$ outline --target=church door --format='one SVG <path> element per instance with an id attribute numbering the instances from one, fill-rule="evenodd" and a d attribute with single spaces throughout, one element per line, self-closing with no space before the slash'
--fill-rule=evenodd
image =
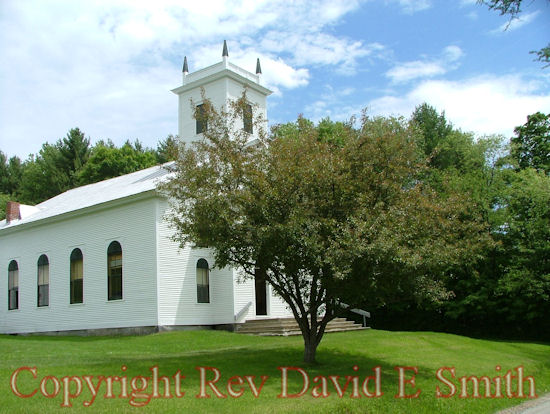
<path id="1" fill-rule="evenodd" d="M 257 276 L 256 274 L 255 281 L 255 287 L 256 309 L 256 315 L 267 315 L 267 288 L 265 279 Z"/>

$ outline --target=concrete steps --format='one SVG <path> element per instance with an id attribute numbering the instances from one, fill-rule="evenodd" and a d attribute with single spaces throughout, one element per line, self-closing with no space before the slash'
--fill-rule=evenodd
<path id="1" fill-rule="evenodd" d="M 244 323 L 237 324 L 234 331 L 238 333 L 266 336 L 282 336 L 301 335 L 300 329 L 295 319 L 293 318 L 275 318 L 271 319 L 265 319 L 249 320 Z M 335 318 L 326 325 L 325 333 L 351 331 L 367 329 L 353 321 L 346 320 L 345 318 Z"/>

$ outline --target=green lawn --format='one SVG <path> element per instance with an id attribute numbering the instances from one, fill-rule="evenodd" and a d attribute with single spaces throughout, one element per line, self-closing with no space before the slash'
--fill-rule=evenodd
<path id="1" fill-rule="evenodd" d="M 505 341 L 478 340 L 454 335 L 426 332 L 393 332 L 370 330 L 357 332 L 326 334 L 318 351 L 318 364 L 311 366 L 302 363 L 302 337 L 254 337 L 218 331 L 177 332 L 135 337 L 30 337 L 0 336 L 1 361 L 0 366 L 0 413 L 84 412 L 88 413 L 151 412 L 165 413 L 244 412 L 416 413 L 493 413 L 499 409 L 518 404 L 526 399 L 507 398 L 504 383 L 502 387 L 503 398 L 473 398 L 471 384 L 468 390 L 469 398 L 459 398 L 458 394 L 449 398 L 436 398 L 436 386 L 446 395 L 451 389 L 436 378 L 436 371 L 443 367 L 455 367 L 457 376 L 502 376 L 508 371 L 523 366 L 525 376 L 532 376 L 536 383 L 536 393 L 540 396 L 550 391 L 550 345 Z M 171 377 L 181 369 L 181 390 L 186 393 L 180 398 L 175 397 L 174 380 L 170 379 L 170 392 L 174 398 L 155 398 L 141 408 L 132 407 L 129 402 L 146 403 L 145 398 L 132 398 L 131 379 L 137 376 L 151 376 L 156 365 L 160 375 Z M 282 374 L 278 367 L 295 367 L 303 369 L 310 377 L 310 387 L 304 395 L 294 398 L 277 398 L 281 392 Z M 217 398 L 210 387 L 205 387 L 210 398 L 196 398 L 200 391 L 200 374 L 197 367 L 213 367 L 220 371 L 220 380 L 214 385 L 228 398 Z M 407 383 L 404 391 L 409 394 L 422 390 L 418 398 L 394 398 L 398 391 L 399 377 L 396 366 L 417 367 L 416 388 Z M 128 398 L 120 398 L 124 380 L 113 380 L 113 399 L 104 398 L 108 388 L 105 380 L 100 383 L 95 401 L 88 408 L 82 405 L 93 398 L 83 375 L 97 388 L 99 375 L 127 378 Z M 72 408 L 61 408 L 65 387 L 63 377 L 79 376 L 83 388 L 80 396 L 70 399 Z M 363 381 L 378 365 L 380 369 L 381 397 L 366 398 L 361 391 Z M 42 379 L 49 376 L 56 377 L 60 384 L 59 395 L 46 399 L 39 388 Z M 287 394 L 296 394 L 303 388 L 303 376 L 296 370 L 289 370 Z M 30 394 L 36 389 L 34 396 L 26 398 L 17 397 L 10 388 L 10 379 L 14 371 L 22 367 L 36 367 L 36 380 L 30 370 L 21 370 L 17 378 L 17 389 L 22 394 Z M 347 376 L 357 376 L 359 398 L 352 398 L 354 379 L 350 380 L 347 388 L 340 398 L 330 376 L 340 376 L 339 383 L 343 389 Z M 326 376 L 328 397 L 313 398 L 312 391 L 315 386 L 321 392 L 322 379 L 312 380 L 318 376 Z M 55 379 L 44 380 L 46 394 L 54 394 Z M 228 395 L 228 381 L 235 376 L 230 384 L 234 393 L 244 391 L 239 399 Z M 250 376 L 259 395 L 255 398 L 245 376 Z M 445 371 L 443 375 L 460 389 L 460 382 Z M 71 380 L 68 393 L 76 394 L 77 380 Z M 214 379 L 214 370 L 205 370 L 207 380 Z M 368 384 L 368 392 L 375 393 L 374 379 Z M 260 391 L 261 376 L 268 376 Z M 517 382 L 512 380 L 512 390 L 517 392 Z M 139 388 L 142 381 L 138 378 L 133 384 Z M 413 371 L 408 370 L 405 379 L 410 379 Z M 151 382 L 145 394 L 152 394 Z M 161 379 L 160 395 L 165 391 Z M 494 368 L 501 365 L 500 373 Z"/>

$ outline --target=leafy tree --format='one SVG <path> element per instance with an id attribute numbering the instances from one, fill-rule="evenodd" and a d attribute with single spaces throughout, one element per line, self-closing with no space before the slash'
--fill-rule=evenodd
<path id="1" fill-rule="evenodd" d="M 531 116 L 526 124 L 515 129 L 517 136 L 511 140 L 511 157 L 507 156 L 500 137 L 487 137 L 474 140 L 469 135 L 453 129 L 436 137 L 437 142 L 431 155 L 430 169 L 426 176 L 443 193 L 449 190 L 469 193 L 490 231 L 494 243 L 488 245 L 476 263 L 449 269 L 445 287 L 455 295 L 453 299 L 437 306 L 424 302 L 419 309 L 398 304 L 411 315 L 423 315 L 413 328 L 452 330 L 459 333 L 547 339 L 550 328 L 545 317 L 550 306 L 549 293 L 548 258 L 549 242 L 548 181 L 544 174 L 547 163 L 548 124 L 546 115 L 538 113 Z M 437 134 L 428 128 L 417 118 L 416 123 L 423 132 L 424 139 Z M 510 163 L 520 166 L 516 172 L 509 167 Z M 431 111 L 430 119 L 436 119 L 437 112 Z M 404 314 L 393 312 L 396 319 Z M 538 173 L 531 167 L 538 168 Z"/>
<path id="2" fill-rule="evenodd" d="M 511 139 L 512 147 L 511 155 L 516 161 L 521 169 L 531 167 L 550 174 L 550 114 L 545 115 L 544 113 L 538 112 L 527 117 L 527 121 L 524 125 L 516 127 L 514 131 L 517 136 Z"/>
<path id="3" fill-rule="evenodd" d="M 459 194 L 448 194 L 442 198 L 419 180 L 426 166 L 417 149 L 418 129 L 400 119 L 363 117 L 358 129 L 323 121 L 320 127 L 303 118 L 274 130 L 270 136 L 261 130 L 262 120 L 256 120 L 255 131 L 259 131 L 259 145 L 252 146 L 247 143 L 248 135 L 242 131 L 242 107 L 246 102 L 242 99 L 229 113 L 216 111 L 207 104 L 208 130 L 203 133 L 205 139 L 183 148 L 177 161 L 175 178 L 161 189 L 173 200 L 172 224 L 176 231 L 175 239 L 181 243 L 212 248 L 217 267 L 236 266 L 248 277 L 264 278 L 288 305 L 300 327 L 304 341 L 304 362 L 313 362 L 327 323 L 336 316 L 339 300 L 354 305 L 368 299 L 381 303 L 397 296 L 408 295 L 439 300 L 447 296 L 439 278 L 451 264 L 469 263 L 483 241 L 483 227 L 471 212 L 469 200 Z M 332 131 L 338 131 L 337 140 Z"/>
<path id="4" fill-rule="evenodd" d="M 411 117 L 411 121 L 421 130 L 422 134 L 419 144 L 424 153 L 430 160 L 429 164 L 432 168 L 432 173 L 437 170 L 441 171 L 453 169 L 460 173 L 464 173 L 482 167 L 485 161 L 484 155 L 483 151 L 479 151 L 476 143 L 472 134 L 463 132 L 454 128 L 452 124 L 447 121 L 444 112 L 438 113 L 436 109 L 427 103 L 424 103 L 416 107 Z"/>
<path id="5" fill-rule="evenodd" d="M 477 207 L 481 209 L 483 216 L 487 220 L 493 206 L 496 187 L 489 190 L 495 182 L 495 163 L 502 148 L 500 137 L 485 137 L 475 140 L 473 135 L 456 129 L 446 120 L 444 112 L 439 113 L 431 106 L 425 103 L 416 108 L 411 117 L 411 121 L 422 133 L 418 144 L 429 161 L 424 177 L 432 186 L 442 193 L 451 192 L 460 192 L 470 194 Z"/>
<path id="6" fill-rule="evenodd" d="M 509 314 L 518 322 L 534 319 L 542 319 L 549 314 L 550 310 L 550 176 L 531 168 L 527 168 L 512 175 L 510 185 L 504 195 L 504 201 L 508 210 L 501 237 L 507 256 L 503 264 L 503 277 L 500 281 L 498 288 L 500 293 L 512 298 L 509 305 L 511 308 Z"/>
<path id="7" fill-rule="evenodd" d="M 491 225 L 494 239 L 498 242 L 493 249 L 487 251 L 481 265 L 477 267 L 474 277 L 464 278 L 456 287 L 457 300 L 449 304 L 448 315 L 454 319 L 462 322 L 469 332 L 476 330 L 483 333 L 509 337 L 550 340 L 550 325 L 547 316 L 550 311 L 550 177 L 531 168 L 515 171 L 508 169 L 501 171 L 502 182 L 506 185 L 501 186 Z"/>
<path id="8" fill-rule="evenodd" d="M 6 188 L 8 173 L 7 158 L 6 154 L 4 154 L 0 149 L 0 182 L 1 188 L 4 192 L 5 186 Z"/>
<path id="9" fill-rule="evenodd" d="M 478 3 L 483 4 L 489 7 L 489 9 L 498 11 L 502 15 L 506 15 L 510 16 L 510 21 L 517 18 L 521 12 L 522 0 L 478 0 Z M 537 51 L 533 51 L 529 52 L 536 55 L 539 62 L 547 63 L 546 67 L 550 66 L 550 43 L 546 46 Z"/>
<path id="10" fill-rule="evenodd" d="M 502 137 L 491 136 L 474 139 L 472 135 L 456 129 L 446 120 L 443 112 L 439 113 L 427 103 L 415 108 L 411 120 L 422 133 L 418 144 L 429 159 L 429 166 L 422 178 L 442 195 L 460 193 L 469 195 L 470 206 L 483 221 L 487 230 L 486 235 L 490 240 L 478 255 L 476 260 L 448 267 L 444 281 L 445 287 L 452 295 L 451 300 L 440 303 L 425 301 L 415 303 L 406 298 L 389 306 L 372 308 L 375 319 L 381 328 L 408 329 L 425 329 L 451 331 L 468 334 L 488 332 L 487 328 L 502 327 L 495 323 L 498 309 L 504 306 L 497 296 L 496 287 L 502 277 L 502 244 L 495 242 L 496 236 L 500 233 L 505 220 L 505 201 L 502 195 L 506 189 L 505 170 L 501 161 L 505 150 Z"/>
<path id="11" fill-rule="evenodd" d="M 432 157 L 436 149 L 446 138 L 453 130 L 452 126 L 447 121 L 443 112 L 439 114 L 435 108 L 426 103 L 424 103 L 416 107 L 411 117 L 412 121 L 418 125 L 422 133 L 422 138 L 420 142 L 420 146 L 424 153 L 428 157 Z"/>
<path id="12" fill-rule="evenodd" d="M 354 119 L 353 119 L 348 122 L 337 122 L 331 121 L 328 117 L 319 121 L 317 128 L 319 140 L 337 145 L 341 145 L 345 142 L 345 138 L 350 132 Z"/>
<path id="13" fill-rule="evenodd" d="M 155 152 L 149 149 L 144 149 L 142 145 L 139 141 L 135 141 L 133 144 L 128 141 L 120 148 L 115 147 L 111 142 L 107 142 L 99 141 L 92 149 L 88 161 L 80 171 L 77 176 L 81 185 L 88 184 L 115 177 L 133 172 L 156 165 L 157 159 Z"/>
<path id="14" fill-rule="evenodd" d="M 5 194 L 6 190 L 6 187 L 8 187 L 8 177 L 7 158 L 5 154 L 0 150 L 0 220 L 3 220 L 5 217 L 5 206 L 7 202 L 10 199 L 8 194 Z"/>

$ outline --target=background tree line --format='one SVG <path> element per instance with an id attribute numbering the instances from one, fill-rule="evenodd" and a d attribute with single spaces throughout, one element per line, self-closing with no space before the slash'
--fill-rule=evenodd
<path id="1" fill-rule="evenodd" d="M 481 253 L 473 264 L 454 266 L 447 269 L 444 285 L 453 296 L 446 302 L 416 301 L 411 298 L 381 304 L 365 302 L 364 306 L 373 311 L 373 325 L 379 328 L 444 331 L 470 335 L 549 340 L 550 336 L 550 208 L 550 114 L 536 113 L 529 116 L 526 123 L 516 128 L 514 137 L 507 142 L 501 137 L 493 136 L 476 139 L 470 134 L 458 130 L 446 120 L 444 113 L 439 113 L 431 106 L 424 104 L 414 110 L 412 119 L 422 131 L 421 147 L 428 158 L 431 167 L 426 174 L 427 179 L 443 192 L 464 191 L 470 195 L 487 227 L 493 243 Z"/>
<path id="2" fill-rule="evenodd" d="M 79 128 L 72 128 L 66 136 L 53 144 L 45 143 L 37 154 L 33 154 L 23 161 L 17 156 L 9 157 L 0 150 L 0 220 L 5 217 L 5 205 L 8 200 L 34 205 L 70 189 L 143 169 L 175 159 L 177 151 L 176 138 L 171 135 L 159 142 L 156 149 L 144 147 L 139 140 L 133 142 L 127 141 L 120 147 L 115 146 L 112 141 L 98 141 L 94 146 Z"/>
<path id="3" fill-rule="evenodd" d="M 455 263 L 446 267 L 438 278 L 440 286 L 425 287 L 448 292 L 447 298 L 432 300 L 440 295 L 416 295 L 413 288 L 395 289 L 395 283 L 388 283 L 385 295 L 366 295 L 361 298 L 361 307 L 372 312 L 371 326 L 382 329 L 433 330 L 481 336 L 550 340 L 550 185 L 550 114 L 536 113 L 529 116 L 526 123 L 517 127 L 514 136 L 508 141 L 499 136 L 476 137 L 453 126 L 443 114 L 426 103 L 417 107 L 405 125 L 390 119 L 368 122 L 364 134 L 392 134 L 406 127 L 407 135 L 416 137 L 414 145 L 419 156 L 425 158 L 427 167 L 413 180 L 425 183 L 450 200 L 457 194 L 468 195 L 470 213 L 483 220 L 484 234 L 477 235 L 490 240 L 471 260 Z M 156 149 L 146 148 L 137 140 L 117 147 L 110 141 L 99 141 L 93 146 L 79 129 L 75 128 L 54 144 L 44 144 L 39 152 L 23 161 L 16 156 L 9 158 L 0 150 L 0 208 L 3 216 L 6 200 L 16 200 L 26 204 L 35 204 L 69 189 L 131 172 L 175 159 L 178 152 L 176 140 L 172 135 L 159 142 Z M 288 145 L 302 145 L 292 142 L 306 132 L 320 141 L 342 146 L 353 128 L 351 124 L 322 120 L 316 125 L 303 119 L 277 127 L 273 135 L 289 137 Z M 386 157 L 391 151 L 384 154 L 373 153 L 374 159 Z M 394 266 L 390 272 L 400 272 L 403 266 Z M 351 292 L 359 292 L 359 285 L 353 285 Z M 352 251 L 353 242 L 344 251 Z"/>

